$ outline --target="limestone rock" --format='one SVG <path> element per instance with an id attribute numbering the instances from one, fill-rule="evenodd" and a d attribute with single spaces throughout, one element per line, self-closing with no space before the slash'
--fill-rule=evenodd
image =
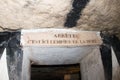
<path id="1" fill-rule="evenodd" d="M 64 27 L 64 24 L 66 20 L 67 15 L 72 9 L 72 4 L 74 0 L 1 0 L 0 3 L 0 31 L 12 29 L 35 28 L 57 28 Z M 95 30 L 99 31 L 103 30 L 108 31 L 112 33 L 114 33 L 120 36 L 120 32 L 119 34 L 120 28 L 120 5 L 120 0 L 90 0 L 80 14 L 81 15 L 80 18 L 77 23 L 76 28 L 82 30 Z"/>
<path id="2" fill-rule="evenodd" d="M 4 28 L 13 29 L 30 28 L 34 28 L 51 27 L 63 27 L 64 22 L 68 12 L 69 12 L 72 6 L 72 0 L 1 0 L 0 3 L 0 26 Z"/>

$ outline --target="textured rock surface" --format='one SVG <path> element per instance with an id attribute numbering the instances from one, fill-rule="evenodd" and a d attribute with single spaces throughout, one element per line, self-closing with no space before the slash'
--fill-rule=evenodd
<path id="1" fill-rule="evenodd" d="M 120 75 L 119 77 L 120 73 L 120 67 L 116 57 L 113 51 L 112 55 L 112 59 L 113 67 L 112 65 L 113 71 L 113 80 L 120 80 Z"/>
<path id="2" fill-rule="evenodd" d="M 23 28 L 33 28 L 50 27 L 59 27 L 63 26 L 66 17 L 68 12 L 69 12 L 72 6 L 72 0 L 1 0 L 0 3 L 0 26 L 4 28 L 18 29 Z"/>
<path id="3" fill-rule="evenodd" d="M 64 25 L 66 18 L 67 14 L 69 13 L 72 8 L 72 6 L 73 0 L 1 0 L 0 3 L 0 30 L 2 31 L 3 29 L 6 30 L 6 28 L 11 29 L 31 28 L 36 28 L 49 27 L 53 27 L 57 28 L 64 27 Z M 88 4 L 83 10 L 81 14 L 81 17 L 78 21 L 77 28 L 78 28 L 82 30 L 105 30 L 109 31 L 118 35 L 120 35 L 119 30 L 120 32 L 120 5 L 120 0 L 90 0 Z"/>
<path id="4" fill-rule="evenodd" d="M 104 76 L 105 78 L 104 74 L 103 65 L 102 64 L 101 57 L 99 49 L 96 49 L 92 51 L 91 54 L 88 55 L 81 60 L 81 68 L 80 66 L 81 70 L 81 73 L 84 73 L 82 74 L 81 75 L 82 79 L 80 80 L 105 80 Z M 97 55 L 96 53 L 97 51 Z"/>
<path id="5" fill-rule="evenodd" d="M 56 28 L 63 28 L 66 20 L 67 15 L 70 11 L 72 8 L 72 4 L 73 0 L 1 0 L 0 3 L 0 31 L 8 30 L 10 29 L 35 28 L 47 28 L 47 27 L 51 28 L 55 27 Z M 81 16 L 77 23 L 76 28 L 82 30 L 104 30 L 114 33 L 120 37 L 120 0 L 90 0 L 88 4 L 83 11 L 82 10 Z M 116 80 L 120 80 L 119 77 L 118 79 L 120 73 L 119 66 L 118 67 L 113 69 L 115 70 L 113 78 Z"/>
<path id="6" fill-rule="evenodd" d="M 82 29 L 91 30 L 109 30 L 107 31 L 111 30 L 109 31 L 114 32 L 118 33 L 117 32 L 119 33 L 120 29 L 120 19 L 119 21 L 120 17 L 120 5 L 119 7 L 120 3 L 120 0 L 111 0 L 113 1 L 109 0 L 90 0 L 90 1 L 84 10 L 83 10 L 81 18 L 78 22 L 78 27 Z"/>

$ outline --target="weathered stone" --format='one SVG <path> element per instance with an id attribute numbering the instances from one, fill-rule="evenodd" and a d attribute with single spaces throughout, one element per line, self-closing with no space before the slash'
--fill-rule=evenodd
<path id="1" fill-rule="evenodd" d="M 0 31 L 13 29 L 30 28 L 51 28 L 57 28 L 64 27 L 64 24 L 66 20 L 67 14 L 72 10 L 72 6 L 73 0 L 2 0 L 0 3 Z M 119 34 L 120 28 L 120 5 L 120 0 L 112 0 L 114 1 L 108 0 L 90 0 L 80 14 L 81 15 L 80 20 L 79 18 L 76 28 L 82 30 L 93 30 L 98 31 L 103 30 L 108 31 L 112 33 L 114 33 L 120 36 L 120 32 Z"/>

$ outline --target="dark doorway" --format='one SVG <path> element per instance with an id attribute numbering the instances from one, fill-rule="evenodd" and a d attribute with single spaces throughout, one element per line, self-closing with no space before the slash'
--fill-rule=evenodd
<path id="1" fill-rule="evenodd" d="M 78 64 L 74 64 L 70 65 L 48 65 L 50 66 L 42 65 L 31 65 L 31 80 L 81 80 L 80 69 L 80 65 Z"/>

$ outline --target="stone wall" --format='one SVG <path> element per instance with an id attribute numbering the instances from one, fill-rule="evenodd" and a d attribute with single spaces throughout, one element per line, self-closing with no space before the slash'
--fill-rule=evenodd
<path id="1" fill-rule="evenodd" d="M 79 9 L 81 9 L 78 7 L 82 6 L 82 1 L 74 3 L 72 3 L 78 0 L 73 1 L 75 0 L 1 0 L 0 5 L 0 31 L 14 29 L 33 28 L 55 28 L 65 27 L 65 23 L 67 19 L 67 16 L 72 17 L 70 20 L 70 23 L 75 22 L 76 22 L 75 26 L 71 26 L 74 27 L 77 27 L 77 29 L 84 30 L 92 30 L 98 31 L 103 30 L 108 31 L 117 35 L 120 35 L 119 33 L 120 29 L 120 5 L 120 0 L 90 0 L 87 5 L 83 7 L 81 12 L 78 14 Z M 74 17 L 78 17 L 78 21 L 74 21 Z M 87 1 L 89 0 L 84 0 Z M 74 4 L 73 6 L 71 5 Z M 74 7 L 74 11 L 73 9 Z M 68 25 L 70 26 L 72 25 Z"/>
<path id="2" fill-rule="evenodd" d="M 83 58 L 81 62 L 81 66 L 82 80 L 105 80 L 104 72 L 102 63 L 101 58 L 100 52 L 99 49 L 94 50 L 91 54 L 90 54 L 84 58 Z M 118 63 L 115 55 L 113 51 L 112 53 L 112 59 L 113 73 L 113 80 L 120 80 L 120 75 L 119 77 L 120 73 L 120 67 Z"/>
<path id="3" fill-rule="evenodd" d="M 82 59 L 81 64 L 81 68 L 82 80 L 105 80 L 104 77 L 104 72 L 102 64 L 100 52 L 98 48 L 96 48 L 92 53 Z"/>

